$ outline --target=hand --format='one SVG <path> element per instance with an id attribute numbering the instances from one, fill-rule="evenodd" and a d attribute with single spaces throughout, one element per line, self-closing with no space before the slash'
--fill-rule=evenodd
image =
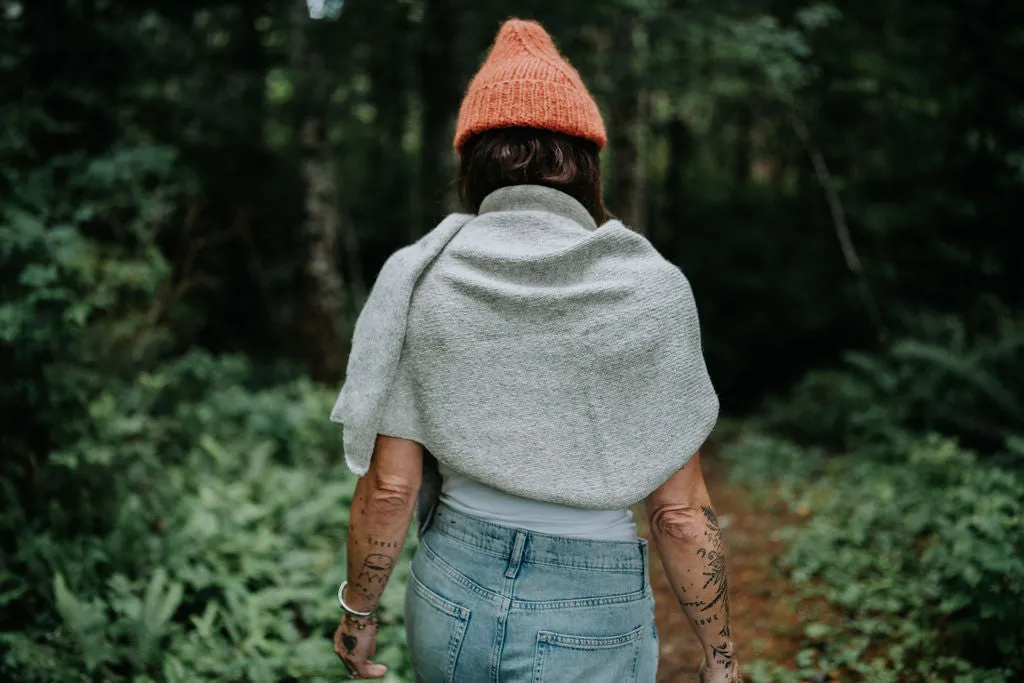
<path id="1" fill-rule="evenodd" d="M 708 669 L 707 660 L 702 661 L 698 676 L 697 683 L 743 683 L 742 675 L 740 673 L 738 663 L 734 658 L 727 668 L 722 668 Z"/>
<path id="2" fill-rule="evenodd" d="M 387 671 L 387 667 L 367 661 L 375 652 L 375 638 L 377 630 L 377 622 L 375 617 L 356 617 L 345 614 L 334 635 L 334 649 L 353 679 L 375 679 L 383 677 Z"/>

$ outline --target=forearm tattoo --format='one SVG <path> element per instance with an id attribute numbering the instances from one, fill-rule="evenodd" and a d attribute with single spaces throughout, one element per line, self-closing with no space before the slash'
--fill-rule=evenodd
<path id="1" fill-rule="evenodd" d="M 396 564 L 399 550 L 399 543 L 393 543 L 393 554 L 387 554 L 379 552 L 372 552 L 364 556 L 358 569 L 354 574 L 350 573 L 349 590 L 361 595 L 367 604 L 376 605 L 384 591 L 385 587 Z M 368 545 L 373 546 L 380 541 L 371 538 L 366 540 Z M 358 561 L 358 557 L 352 558 Z"/>
<path id="2" fill-rule="evenodd" d="M 728 672 L 730 681 L 740 681 L 739 675 L 734 666 L 734 648 L 730 624 L 730 611 L 725 549 L 719 522 L 711 507 L 702 505 L 701 510 L 705 525 L 704 535 L 696 550 L 685 549 L 682 566 L 684 570 L 683 580 L 678 586 L 679 601 L 705 647 L 706 656 L 709 666 Z"/>
<path id="3" fill-rule="evenodd" d="M 402 525 L 401 520 L 390 519 L 383 515 L 377 514 L 368 515 L 364 495 L 357 494 L 352 507 L 349 544 L 349 595 L 361 597 L 356 601 L 375 608 L 397 563 L 408 524 L 408 520 Z M 389 537 L 394 530 L 395 537 Z"/>
<path id="4" fill-rule="evenodd" d="M 366 556 L 357 574 L 355 579 L 350 579 L 350 585 L 355 590 L 375 602 L 382 592 L 389 578 L 395 563 L 395 558 L 381 553 L 372 553 Z"/>
<path id="5" fill-rule="evenodd" d="M 697 551 L 697 557 L 707 560 L 707 567 L 703 574 L 706 580 L 702 588 L 706 589 L 710 586 L 713 592 L 713 598 L 699 609 L 703 612 L 710 610 L 718 604 L 722 604 L 727 622 L 729 617 L 728 584 L 725 559 L 724 544 L 722 539 L 720 526 L 716 515 L 709 506 L 702 506 L 702 511 L 707 523 L 706 537 L 710 549 L 701 547 Z"/>

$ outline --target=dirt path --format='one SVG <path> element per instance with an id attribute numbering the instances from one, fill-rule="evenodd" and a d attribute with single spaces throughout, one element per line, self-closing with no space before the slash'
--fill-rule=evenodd
<path id="1" fill-rule="evenodd" d="M 774 566 L 784 547 L 775 532 L 795 520 L 782 509 L 756 509 L 751 505 L 747 491 L 742 487 L 724 482 L 722 476 L 723 464 L 711 456 L 702 459 L 704 473 L 717 515 L 723 526 L 723 535 L 727 546 L 732 623 L 741 665 L 754 659 L 766 659 L 791 669 L 795 667 L 794 659 L 801 646 L 804 625 L 819 619 L 825 608 L 822 604 L 799 600 L 794 589 Z M 694 682 L 702 658 L 698 642 L 675 598 L 656 552 L 651 553 L 651 578 L 657 601 L 656 614 L 661 651 L 658 681 L 662 683 Z M 636 514 L 636 519 L 645 537 L 649 538 L 642 514 Z"/>

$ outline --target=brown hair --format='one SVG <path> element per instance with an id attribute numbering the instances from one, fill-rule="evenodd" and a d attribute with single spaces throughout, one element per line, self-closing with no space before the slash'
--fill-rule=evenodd
<path id="1" fill-rule="evenodd" d="M 461 149 L 459 175 L 458 179 L 461 198 L 468 212 L 477 213 L 484 198 L 493 191 L 505 186 L 527 184 L 543 185 L 569 194 L 584 206 L 599 226 L 611 217 L 603 203 L 598 144 L 582 138 L 540 129 L 515 127 L 494 129 L 475 134 L 466 141 Z"/>

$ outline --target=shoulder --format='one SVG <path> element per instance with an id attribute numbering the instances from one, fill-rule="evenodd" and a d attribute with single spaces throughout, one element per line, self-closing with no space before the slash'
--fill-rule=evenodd
<path id="1" fill-rule="evenodd" d="M 417 270 L 419 265 L 425 260 L 431 260 L 469 220 L 476 217 L 472 214 L 458 213 L 451 213 L 434 228 L 416 241 L 393 252 L 384 263 L 377 278 L 377 283 L 386 283 L 408 272 Z"/>
<path id="2" fill-rule="evenodd" d="M 638 288 L 661 299 L 677 303 L 692 300 L 692 291 L 689 281 L 679 267 L 664 257 L 646 237 L 630 229 L 618 220 L 610 220 L 599 227 L 595 234 L 595 238 L 605 242 L 621 268 L 635 278 Z"/>

